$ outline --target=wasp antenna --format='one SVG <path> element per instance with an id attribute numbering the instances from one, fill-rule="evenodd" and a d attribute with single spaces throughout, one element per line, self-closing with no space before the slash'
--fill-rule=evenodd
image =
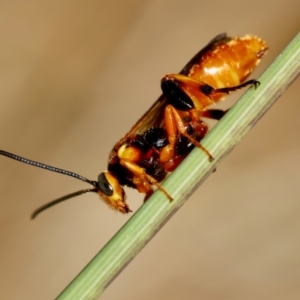
<path id="1" fill-rule="evenodd" d="M 32 213 L 31 218 L 31 219 L 35 219 L 37 215 L 49 208 L 64 201 L 75 197 L 89 192 L 93 192 L 97 193 L 98 189 L 96 188 L 92 189 L 86 189 L 75 192 L 64 196 L 54 200 L 38 208 Z"/>
<path id="2" fill-rule="evenodd" d="M 58 168 L 48 165 L 38 162 L 19 156 L 3 150 L 0 150 L 0 155 L 2 155 L 18 161 L 23 163 L 37 167 L 61 174 L 69 176 L 85 182 L 90 184 L 96 188 L 98 188 L 98 183 L 99 182 L 90 180 L 78 174 L 62 169 Z"/>

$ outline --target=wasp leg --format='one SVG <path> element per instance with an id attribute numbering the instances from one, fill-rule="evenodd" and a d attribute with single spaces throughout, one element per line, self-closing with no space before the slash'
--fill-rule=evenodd
<path id="1" fill-rule="evenodd" d="M 200 144 L 197 140 L 187 133 L 186 129 L 186 125 L 183 121 L 177 110 L 171 105 L 167 105 L 165 109 L 164 122 L 165 120 L 165 128 L 167 133 L 169 144 L 163 148 L 160 154 L 160 160 L 162 164 L 166 165 L 168 163 L 169 165 L 171 161 L 174 160 L 174 165 L 180 164 L 176 160 L 175 146 L 178 138 L 178 133 L 183 136 L 190 140 L 193 144 L 199 148 L 208 156 L 210 161 L 214 160 L 212 156 L 207 149 Z M 190 109 L 189 113 L 191 117 L 191 121 L 189 123 L 193 128 L 197 132 L 204 136 L 203 129 L 203 122 L 199 122 L 199 117 L 195 109 Z M 182 159 L 179 155 L 178 159 Z"/>
<path id="2" fill-rule="evenodd" d="M 247 86 L 250 85 L 254 87 L 256 89 L 260 84 L 260 82 L 254 79 L 251 79 L 239 85 L 231 87 L 220 88 L 216 89 L 213 90 L 213 93 L 224 93 L 229 94 L 229 93 L 237 90 Z"/>
<path id="3" fill-rule="evenodd" d="M 133 173 L 133 183 L 135 184 L 138 191 L 146 194 L 146 198 L 148 198 L 153 192 L 151 185 L 155 185 L 160 191 L 164 193 L 167 198 L 171 201 L 173 200 L 172 198 L 162 186 L 151 176 L 147 174 L 144 168 L 142 168 L 133 162 L 128 160 L 121 159 L 120 162 L 121 165 Z"/>
<path id="4" fill-rule="evenodd" d="M 232 92 L 252 84 L 256 89 L 260 83 L 254 79 L 249 80 L 241 84 L 235 86 L 229 87 L 214 88 L 214 87 L 203 82 L 198 81 L 190 77 L 184 75 L 178 74 L 170 74 L 165 76 L 164 76 L 161 82 L 161 87 L 169 103 L 177 109 L 180 110 L 187 111 L 193 108 L 197 109 L 200 112 L 204 111 L 207 107 L 221 100 L 228 94 Z"/>
<path id="5" fill-rule="evenodd" d="M 212 155 L 196 140 L 186 132 L 185 125 L 182 116 L 185 112 L 189 118 L 189 122 L 196 131 L 202 131 L 198 127 L 200 123 L 200 116 L 203 110 L 208 106 L 215 102 L 205 95 L 199 88 L 199 86 L 208 86 L 208 85 L 200 83 L 186 76 L 178 74 L 173 75 L 166 75 L 161 82 L 161 88 L 169 104 L 166 106 L 164 119 L 166 128 L 169 138 L 169 146 L 164 151 L 170 153 L 168 154 L 162 153 L 162 160 L 165 161 L 169 157 L 174 157 L 174 147 L 176 139 L 176 134 L 179 133 L 187 138 L 196 146 L 206 153 L 210 160 L 213 160 Z M 192 94 L 188 92 L 192 90 Z"/>

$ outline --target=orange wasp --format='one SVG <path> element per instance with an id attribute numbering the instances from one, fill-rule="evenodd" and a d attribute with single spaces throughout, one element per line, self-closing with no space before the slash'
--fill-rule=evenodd
<path id="1" fill-rule="evenodd" d="M 217 109 L 207 109 L 213 104 L 223 99 L 227 94 L 247 86 L 258 86 L 259 82 L 253 79 L 245 81 L 268 50 L 267 43 L 255 36 L 247 35 L 243 37 L 231 38 L 224 34 L 220 34 L 211 41 L 190 60 L 180 73 L 165 75 L 160 82 L 163 93 L 158 99 L 130 130 L 113 148 L 108 158 L 108 170 L 100 174 L 97 181 L 93 181 L 75 173 L 30 160 L 8 152 L 0 150 L 0 154 L 27 164 L 76 178 L 92 185 L 92 188 L 81 190 L 64 196 L 44 205 L 33 212 L 32 218 L 36 217 L 39 213 L 52 206 L 63 201 L 88 192 L 98 193 L 101 199 L 105 201 L 109 206 L 123 213 L 131 212 L 127 203 L 123 186 L 134 188 L 145 195 L 145 201 L 153 192 L 153 186 L 163 192 L 171 202 L 172 198 L 163 188 L 160 184 L 170 171 L 171 173 L 191 151 L 195 146 L 205 152 L 209 160 L 213 160 L 213 155 L 199 143 L 208 130 L 206 123 L 201 118 L 205 117 L 219 120 L 227 112 Z"/>

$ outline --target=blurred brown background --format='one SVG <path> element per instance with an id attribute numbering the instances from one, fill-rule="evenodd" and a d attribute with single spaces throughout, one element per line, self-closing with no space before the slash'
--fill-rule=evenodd
<path id="1" fill-rule="evenodd" d="M 160 94 L 160 79 L 164 74 L 178 71 L 201 48 L 217 34 L 225 31 L 232 36 L 253 33 L 265 39 L 270 47 L 269 53 L 254 75 L 256 79 L 300 29 L 300 8 L 298 0 L 236 1 L 232 0 L 222 1 L 114 1 L 68 1 L 13 1 L 1 0 L 0 5 L 0 125 L 1 149 L 82 174 L 93 180 L 106 166 L 108 153 L 115 142 L 125 133 Z M 100 299 L 300 299 L 300 117 L 300 86 L 298 80 L 254 128 L 189 201 L 108 288 Z M 1 224 L 0 283 L 0 299 L 54 299 L 62 290 L 129 218 L 110 210 L 93 194 L 79 197 L 46 212 L 34 221 L 29 220 L 30 213 L 37 207 L 64 194 L 87 187 L 84 183 L 0 157 Z M 142 197 L 136 191 L 128 191 L 130 206 L 135 210 L 142 204 Z M 228 108 L 237 97 L 233 96 L 221 104 Z"/>

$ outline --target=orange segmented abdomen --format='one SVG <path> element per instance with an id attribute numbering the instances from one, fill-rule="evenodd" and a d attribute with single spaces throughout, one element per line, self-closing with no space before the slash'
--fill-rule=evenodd
<path id="1" fill-rule="evenodd" d="M 260 62 L 260 58 L 265 54 L 268 48 L 266 42 L 255 36 L 247 35 L 243 37 L 235 38 L 224 44 L 217 45 L 214 50 L 208 52 L 201 58 L 200 62 L 192 67 L 188 76 L 194 78 L 195 80 L 203 82 L 210 85 L 215 88 L 232 87 L 241 84 L 249 75 L 253 70 L 256 65 Z"/>

